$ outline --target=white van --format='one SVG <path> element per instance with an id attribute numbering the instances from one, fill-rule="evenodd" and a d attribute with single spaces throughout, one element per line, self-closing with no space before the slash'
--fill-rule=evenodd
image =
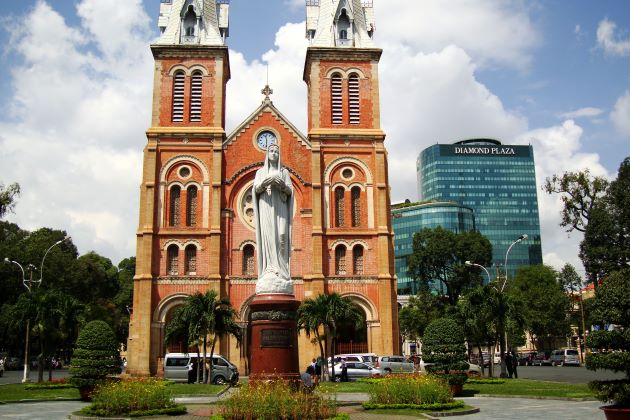
<path id="1" fill-rule="evenodd" d="M 164 379 L 171 380 L 177 382 L 189 382 L 189 373 L 193 368 L 197 366 L 197 354 L 191 353 L 167 353 L 164 358 Z M 234 385 L 238 382 L 239 376 L 238 368 L 226 359 L 220 355 L 214 354 L 213 359 L 212 373 L 211 382 L 215 384 L 221 384 L 230 383 Z M 206 354 L 207 360 L 210 358 L 210 354 Z M 201 362 L 203 362 L 203 355 L 201 355 Z M 196 373 L 190 373 L 194 376 Z"/>

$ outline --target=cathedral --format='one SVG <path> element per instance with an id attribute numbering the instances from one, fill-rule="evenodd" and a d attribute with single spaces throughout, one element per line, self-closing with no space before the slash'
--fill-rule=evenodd
<path id="1" fill-rule="evenodd" d="M 215 290 L 219 296 L 229 298 L 243 330 L 243 340 L 239 345 L 234 338 L 223 338 L 216 351 L 238 366 L 240 374 L 248 374 L 251 347 L 248 341 L 249 305 L 255 294 L 257 277 L 256 248 L 252 184 L 270 143 L 279 146 L 283 166 L 289 171 L 293 190 L 293 203 L 290 271 L 296 298 L 301 301 L 322 294 L 336 293 L 351 298 L 365 314 L 365 325 L 359 329 L 349 325 L 340 325 L 340 336 L 335 345 L 335 353 L 399 354 L 400 345 L 387 160 L 384 132 L 380 128 L 378 63 L 383 50 L 376 48 L 372 39 L 375 27 L 371 0 L 306 0 L 306 36 L 308 40 L 303 75 L 307 91 L 308 121 L 305 134 L 274 107 L 269 86 L 262 90 L 263 102 L 252 114 L 229 134 L 225 130 L 226 91 L 230 77 L 229 53 L 225 42 L 229 34 L 229 0 L 162 0 L 159 21 L 161 36 L 150 48 L 155 59 L 151 122 L 144 151 L 133 304 L 128 345 L 128 372 L 137 375 L 155 375 L 160 373 L 165 352 L 188 350 L 180 346 L 164 345 L 164 331 L 175 310 L 190 294 Z M 319 354 L 319 347 L 302 333 L 298 339 L 300 368 Z"/>

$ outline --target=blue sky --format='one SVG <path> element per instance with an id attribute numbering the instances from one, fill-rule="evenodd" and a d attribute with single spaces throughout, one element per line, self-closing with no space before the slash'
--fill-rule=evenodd
<path id="1" fill-rule="evenodd" d="M 384 50 L 380 65 L 382 127 L 387 134 L 393 200 L 416 199 L 415 158 L 422 149 L 436 142 L 448 143 L 468 137 L 493 137 L 507 143 L 533 144 L 539 184 L 554 173 L 589 168 L 594 174 L 613 177 L 622 159 L 630 154 L 630 2 L 623 0 L 526 1 L 486 0 L 374 0 L 376 23 L 375 43 Z M 158 0 L 24 0 L 0 2 L 2 55 L 0 65 L 0 183 L 20 182 L 23 192 L 12 220 L 29 229 L 47 226 L 68 230 L 83 253 L 93 249 L 117 262 L 134 252 L 142 155 L 150 114 L 152 59 L 147 45 L 157 36 Z M 230 8 L 230 55 L 232 79 L 228 84 L 228 133 L 259 105 L 267 67 L 275 105 L 304 132 L 306 127 L 305 86 L 301 79 L 306 43 L 304 36 L 304 2 L 300 0 L 232 0 Z M 557 267 L 568 261 L 580 267 L 577 252 L 580 235 L 569 236 L 558 227 L 560 200 L 539 193 L 544 261 Z"/>

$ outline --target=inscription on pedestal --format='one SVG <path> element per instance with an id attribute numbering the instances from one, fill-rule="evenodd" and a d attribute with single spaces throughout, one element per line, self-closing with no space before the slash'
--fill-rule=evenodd
<path id="1" fill-rule="evenodd" d="M 261 332 L 261 347 L 289 348 L 291 341 L 291 331 L 288 329 L 262 329 Z"/>

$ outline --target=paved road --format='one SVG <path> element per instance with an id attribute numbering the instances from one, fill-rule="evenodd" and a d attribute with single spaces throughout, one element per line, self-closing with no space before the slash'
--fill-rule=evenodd
<path id="1" fill-rule="evenodd" d="M 23 370 L 9 370 L 5 371 L 3 377 L 0 378 L 0 384 L 15 383 L 21 383 L 23 378 Z M 59 370 L 53 370 L 52 378 L 56 379 L 69 376 L 68 369 L 61 369 Z M 37 382 L 38 374 L 36 370 L 30 372 L 30 380 L 33 382 Z M 44 381 L 48 381 L 48 371 L 44 371 Z"/>
<path id="2" fill-rule="evenodd" d="M 463 399 L 467 404 L 481 409 L 480 413 L 460 417 L 465 420 L 485 419 L 490 420 L 518 419 L 537 420 L 596 420 L 605 418 L 599 407 L 601 403 L 594 401 L 576 402 L 568 401 L 509 398 L 472 397 Z M 80 409 L 86 403 L 78 402 L 40 402 L 36 403 L 28 403 L 0 405 L 0 419 L 66 420 L 69 414 Z M 371 420 L 382 419 L 383 415 L 377 415 L 361 410 L 357 405 L 341 410 L 349 413 L 354 420 Z M 338 396 L 339 400 L 350 399 L 354 400 L 368 398 L 365 394 L 344 394 Z M 196 416 L 187 416 L 192 419 Z M 346 397 L 352 395 L 351 399 Z"/>
<path id="3" fill-rule="evenodd" d="M 572 383 L 587 383 L 593 380 L 618 379 L 622 379 L 626 376 L 622 373 L 616 373 L 609 371 L 602 370 L 598 371 L 589 371 L 583 366 L 579 367 L 567 366 L 563 367 L 559 366 L 554 367 L 550 366 L 519 366 L 517 370 L 519 378 Z M 494 374 L 499 377 L 500 371 L 500 367 L 496 364 Z"/>

